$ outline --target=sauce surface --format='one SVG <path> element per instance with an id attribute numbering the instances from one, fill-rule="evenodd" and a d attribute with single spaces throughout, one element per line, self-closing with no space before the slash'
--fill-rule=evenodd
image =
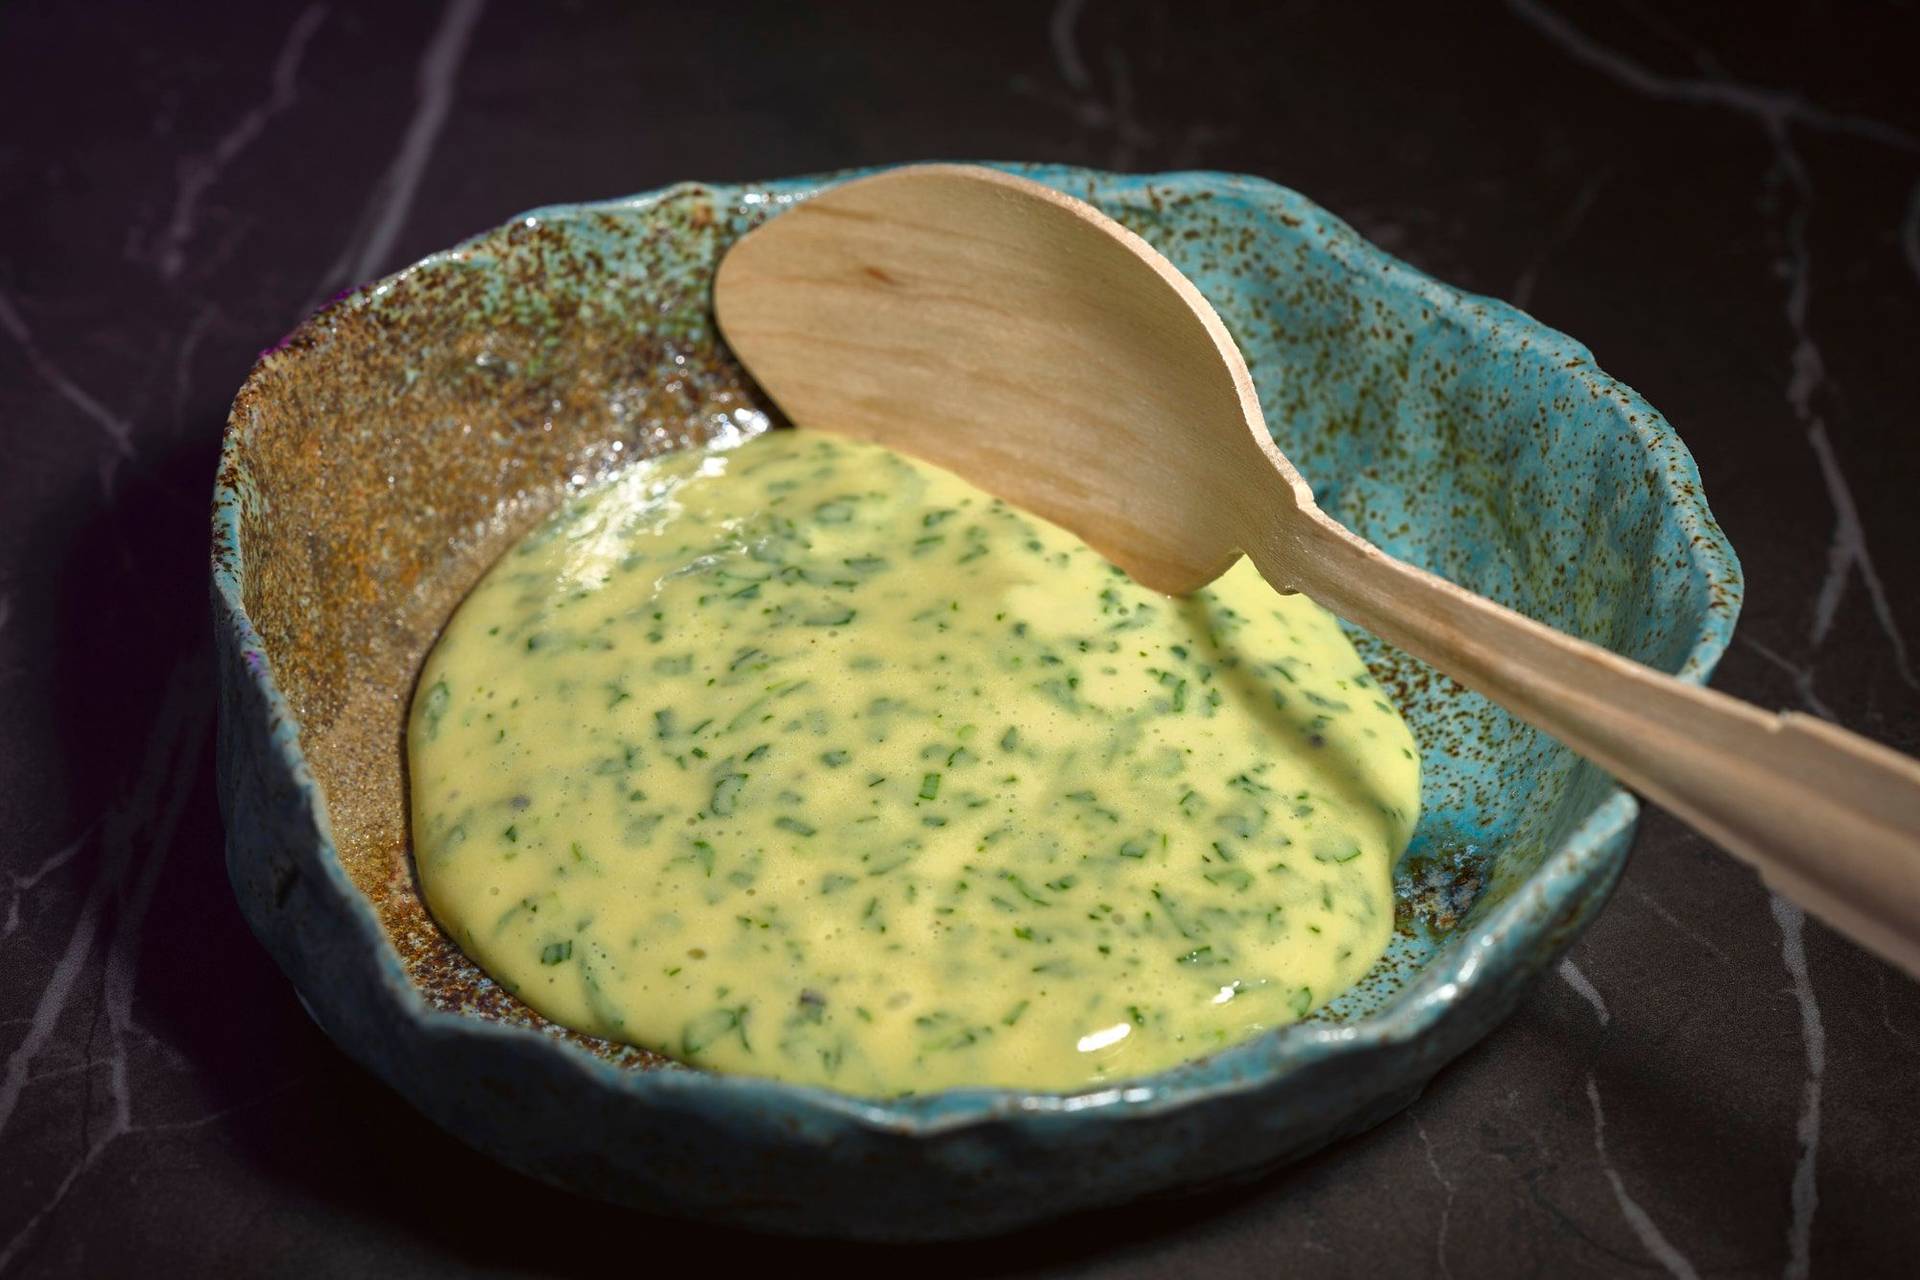
<path id="1" fill-rule="evenodd" d="M 494 979 L 556 1022 L 706 1066 L 882 1096 L 972 1084 L 1061 1090 L 1152 1072 L 1304 1016 L 1364 974 L 1386 947 L 1394 915 L 1389 872 L 1417 817 L 1419 767 L 1411 734 L 1330 616 L 1304 598 L 1275 595 L 1245 561 L 1192 599 L 1174 601 L 1137 586 L 1077 539 L 938 470 L 876 446 L 781 430 L 740 445 L 646 462 L 564 507 L 502 558 L 463 603 L 425 664 L 408 727 L 417 869 L 432 914 Z"/>

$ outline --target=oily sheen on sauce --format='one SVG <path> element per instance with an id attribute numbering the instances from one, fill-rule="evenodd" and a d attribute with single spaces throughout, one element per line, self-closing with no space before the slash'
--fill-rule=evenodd
<path id="1" fill-rule="evenodd" d="M 974 1084 L 1063 1090 L 1153 1072 L 1303 1016 L 1363 975 L 1385 948 L 1393 918 L 1390 871 L 1417 818 L 1419 769 L 1411 733 L 1330 616 L 1302 597 L 1276 596 L 1244 562 L 1189 600 L 1141 589 L 1076 539 L 938 470 L 873 445 L 785 430 L 642 464 L 566 505 L 498 562 L 461 606 L 425 664 L 408 726 L 416 861 L 436 919 L 493 978 L 555 1021 L 702 1065 L 879 1096 Z"/>

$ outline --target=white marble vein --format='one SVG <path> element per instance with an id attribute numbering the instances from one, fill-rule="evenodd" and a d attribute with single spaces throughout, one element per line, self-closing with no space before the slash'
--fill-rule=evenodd
<path id="1" fill-rule="evenodd" d="M 1689 1260 L 1671 1243 L 1646 1211 L 1628 1192 L 1608 1153 L 1605 1134 L 1605 1116 L 1595 1076 L 1589 1071 L 1585 1085 L 1594 1120 L 1594 1141 L 1599 1163 L 1625 1219 L 1645 1249 L 1665 1271 L 1679 1280 L 1698 1280 L 1698 1273 Z"/>
<path id="2" fill-rule="evenodd" d="M 66 946 L 50 974 L 24 1034 L 0 1071 L 0 1137 L 4 1134 L 30 1079 L 32 1066 L 54 1036 L 60 1017 L 84 970 L 98 932 L 112 877 L 104 872 L 97 876 L 83 901 Z"/>
<path id="3" fill-rule="evenodd" d="M 52 1193 L 28 1218 L 22 1226 L 4 1246 L 0 1246 L 0 1274 L 4 1274 L 30 1241 L 40 1225 L 65 1199 L 79 1179 L 90 1169 L 104 1148 L 103 1144 L 91 1144 L 56 1184 Z"/>
<path id="4" fill-rule="evenodd" d="M 1537 252 L 1509 290 L 1509 300 L 1514 306 L 1523 310 L 1530 305 L 1540 272 L 1550 257 L 1571 241 L 1585 221 L 1601 190 L 1612 180 L 1612 170 L 1598 170 L 1588 177 Z"/>
<path id="5" fill-rule="evenodd" d="M 48 875 L 62 867 L 83 849 L 92 833 L 91 829 L 64 847 L 51 854 L 29 873 L 6 872 L 6 912 L 4 920 L 0 920 L 0 939 L 9 936 L 17 930 L 21 922 L 21 907 L 28 893 Z M 4 624 L 6 612 L 4 601 L 0 601 L 0 624 Z"/>
<path id="6" fill-rule="evenodd" d="M 124 863 L 134 869 L 116 885 L 116 920 L 104 960 L 103 986 L 112 1062 L 111 1075 L 115 1126 L 132 1128 L 132 1096 L 127 1080 L 127 1039 L 134 1029 L 132 1011 L 140 950 L 148 913 L 173 844 L 172 838 L 192 793 L 191 784 L 200 764 L 200 747 L 209 728 L 209 709 L 189 706 L 183 713 L 179 739 L 168 758 L 147 762 L 157 780 L 157 796 L 140 807 L 145 811 L 136 824 L 124 812 L 111 817 L 102 839 L 109 847 L 122 840 L 131 848 Z M 206 693 L 201 682 L 176 679 L 173 684 Z M 144 857 L 131 851 L 144 844 Z"/>
<path id="7" fill-rule="evenodd" d="M 1818 1201 L 1816 1163 L 1820 1136 L 1825 1053 L 1824 1028 L 1817 997 L 1811 982 L 1804 945 L 1805 913 L 1796 905 L 1775 894 L 1770 896 L 1770 908 L 1782 934 L 1782 960 L 1792 980 L 1792 990 L 1799 1009 L 1807 1073 L 1803 1088 L 1801 1108 L 1796 1129 L 1799 1147 L 1791 1189 L 1791 1214 L 1787 1229 L 1788 1262 L 1783 1274 L 1793 1280 L 1800 1280 L 1810 1273 L 1811 1228 Z"/>
<path id="8" fill-rule="evenodd" d="M 1891 980 L 1887 966 L 1877 966 L 1880 1019 L 1887 1032 L 1911 1050 L 1920 1052 L 1920 1040 L 1907 1031 L 1897 1027 L 1893 1021 L 1890 994 Z"/>
<path id="9" fill-rule="evenodd" d="M 1619 1207 L 1630 1228 L 1651 1256 L 1671 1275 L 1689 1280 L 1697 1280 L 1697 1273 L 1688 1259 L 1668 1240 L 1644 1209 L 1627 1191 L 1623 1180 L 1613 1165 L 1606 1149 L 1604 1113 L 1595 1076 L 1590 1071 L 1586 1078 L 1586 1090 L 1594 1116 L 1595 1146 L 1601 1168 L 1613 1191 Z M 1592 1007 L 1600 1027 L 1605 1028 L 1611 1023 L 1611 1014 L 1601 993 L 1568 956 L 1561 960 L 1558 971 L 1563 980 Z"/>
<path id="10" fill-rule="evenodd" d="M 391 264 L 391 256 L 440 133 L 451 110 L 457 80 L 471 36 L 485 6 L 485 0 L 448 0 L 436 29 L 423 52 L 416 76 L 416 104 L 394 156 L 373 190 L 351 237 L 319 282 L 314 305 L 344 287 L 363 283 Z"/>
<path id="11" fill-rule="evenodd" d="M 1149 127 L 1136 116 L 1133 69 L 1124 49 L 1109 44 L 1102 51 L 1104 76 L 1095 76 L 1080 47 L 1078 28 L 1087 0 L 1058 0 L 1049 19 L 1049 40 L 1053 62 L 1067 91 L 1063 93 L 1020 76 L 1014 79 L 1012 88 L 1061 110 L 1083 129 L 1107 137 L 1107 151 L 1101 163 L 1116 170 L 1130 170 L 1147 150 L 1165 142 L 1168 162 L 1176 167 L 1195 163 L 1205 146 L 1223 135 L 1208 124 L 1195 122 L 1173 131 Z"/>
<path id="12" fill-rule="evenodd" d="M 188 248 L 197 226 L 201 200 L 229 166 L 261 136 L 272 119 L 294 105 L 298 98 L 297 76 L 307 46 L 328 13 L 324 4 L 311 4 L 296 17 L 274 62 L 267 99 L 245 113 L 206 154 L 182 158 L 177 165 L 177 188 L 172 212 L 154 255 L 155 265 L 163 279 L 175 280 L 185 267 Z"/>
<path id="13" fill-rule="evenodd" d="M 1558 973 L 1571 989 L 1592 1007 L 1600 1025 L 1605 1028 L 1611 1022 L 1611 1016 L 1602 994 L 1576 965 L 1569 956 L 1562 959 L 1558 967 Z"/>
<path id="14" fill-rule="evenodd" d="M 1535 0 L 1508 0 L 1508 7 L 1572 57 L 1642 95 L 1653 99 L 1721 107 L 1759 118 L 1802 125 L 1823 131 L 1848 134 L 1908 151 L 1920 152 L 1920 137 L 1895 125 L 1867 117 L 1829 111 L 1790 92 L 1747 85 L 1723 78 L 1708 79 L 1669 76 L 1654 71 L 1592 39 L 1564 17 Z"/>
<path id="15" fill-rule="evenodd" d="M 26 1083 L 31 1085 L 46 1081 L 93 1073 L 104 1063 L 94 1060 L 82 1060 L 55 1067 L 45 1067 L 35 1070 L 28 1075 Z"/>
<path id="16" fill-rule="evenodd" d="M 173 415 L 176 428 L 182 424 L 191 389 L 193 364 L 202 341 L 220 312 L 218 304 L 204 303 L 198 309 L 176 346 L 173 364 Z"/>
<path id="17" fill-rule="evenodd" d="M 1864 584 L 1876 619 L 1893 652 L 1897 672 L 1910 687 L 1920 688 L 1910 664 L 1904 634 L 1893 612 L 1891 601 L 1868 547 L 1853 495 L 1828 437 L 1824 421 L 1814 418 L 1807 427 L 1807 437 L 1818 461 L 1822 479 L 1835 511 L 1835 528 L 1830 541 L 1827 571 L 1817 596 L 1809 640 L 1817 647 L 1828 637 L 1851 570 L 1857 570 Z"/>
<path id="18" fill-rule="evenodd" d="M 185 1120 L 142 1124 L 132 1131 L 142 1134 L 161 1134 L 189 1132 L 202 1129 L 269 1102 L 306 1083 L 311 1077 L 307 1074 L 299 1074 L 286 1079 L 236 1103 Z"/>
<path id="19" fill-rule="evenodd" d="M 0 1073 L 0 1137 L 15 1114 L 26 1089 L 37 1079 L 33 1065 L 49 1049 L 66 1008 L 86 972 L 104 926 L 112 919 L 99 971 L 101 1005 L 106 1015 L 106 1052 L 98 1055 L 95 1035 L 86 1036 L 83 1067 L 105 1071 L 107 1111 L 99 1120 L 92 1113 L 93 1093 L 88 1090 L 76 1158 L 48 1195 L 0 1249 L 0 1273 L 4 1273 L 84 1175 L 116 1140 L 146 1128 L 136 1121 L 129 1069 L 128 1038 L 143 1033 L 132 1021 L 132 1008 L 145 920 L 179 824 L 192 793 L 191 782 L 211 727 L 211 693 L 203 664 L 190 656 L 172 673 L 129 794 L 106 815 L 99 827 L 100 863 L 82 901 L 66 946 L 19 1041 Z"/>
<path id="20" fill-rule="evenodd" d="M 1835 514 L 1835 526 L 1830 539 L 1827 569 L 1815 599 L 1809 641 L 1817 650 L 1830 633 L 1849 578 L 1856 569 L 1866 589 L 1876 618 L 1893 651 L 1897 670 L 1910 686 L 1918 687 L 1909 664 L 1905 640 L 1867 543 L 1852 491 L 1833 448 L 1824 421 L 1814 407 L 1814 398 L 1827 384 L 1825 362 L 1812 335 L 1808 315 L 1811 296 L 1811 256 L 1806 233 L 1813 202 L 1812 178 L 1783 121 L 1769 116 L 1765 130 L 1775 149 L 1776 165 L 1768 180 L 1789 182 L 1798 199 L 1785 223 L 1787 297 L 1784 312 L 1794 339 L 1786 397 L 1816 456 L 1824 485 Z"/>
<path id="21" fill-rule="evenodd" d="M 1050 36 L 1055 62 L 1063 79 L 1072 91 L 1084 93 L 1091 89 L 1091 78 L 1077 47 L 1075 32 L 1080 15 L 1085 6 L 1085 0 L 1059 0 L 1053 11 L 1050 23 Z"/>
<path id="22" fill-rule="evenodd" d="M 1787 257 L 1782 265 L 1787 288 L 1784 315 L 1793 340 L 1786 399 L 1816 458 L 1835 517 L 1825 574 L 1815 601 L 1808 642 L 1816 651 L 1831 629 L 1848 580 L 1858 572 L 1903 681 L 1915 685 L 1905 642 L 1868 546 L 1853 494 L 1814 401 L 1827 382 L 1825 365 L 1808 321 L 1813 267 L 1806 231 L 1815 196 L 1812 177 L 1792 139 L 1792 125 L 1850 134 L 1910 153 L 1920 151 L 1920 139 L 1903 129 L 1863 117 L 1828 112 L 1791 93 L 1738 84 L 1726 79 L 1697 80 L 1663 76 L 1600 44 L 1534 0 L 1509 0 L 1510 7 L 1575 59 L 1598 70 L 1633 91 L 1658 100 L 1716 105 L 1746 115 L 1761 126 L 1774 155 L 1766 180 L 1771 188 L 1785 183 L 1794 197 L 1780 229 Z M 1803 946 L 1804 912 L 1776 895 L 1770 895 L 1771 910 L 1782 934 L 1782 954 L 1799 1008 L 1807 1071 L 1796 1128 L 1799 1150 L 1793 1173 L 1786 1276 L 1803 1277 L 1809 1272 L 1811 1232 L 1818 1201 L 1816 1176 L 1825 1058 L 1824 1029 Z"/>
<path id="23" fill-rule="evenodd" d="M 110 491 L 113 475 L 120 462 L 134 457 L 133 425 L 126 419 L 114 413 L 88 392 L 70 379 L 38 346 L 24 317 L 7 294 L 0 292 L 0 329 L 17 344 L 33 371 L 57 394 L 93 422 L 107 438 L 111 450 L 100 461 L 100 476 L 103 491 Z"/>
<path id="24" fill-rule="evenodd" d="M 1623 881 L 1623 887 L 1635 895 L 1642 905 L 1668 925 L 1697 944 L 1702 950 L 1722 963 L 1731 963 L 1730 957 L 1710 940 L 1668 909 L 1654 894 L 1629 879 Z"/>
<path id="25" fill-rule="evenodd" d="M 1023 79 L 1016 80 L 1015 88 L 1034 95 L 1063 110 L 1084 129 L 1109 135 L 1109 148 L 1104 162 L 1114 169 L 1129 169 L 1141 149 L 1153 145 L 1156 136 L 1134 117 L 1131 66 L 1122 50 L 1109 46 L 1104 50 L 1108 89 L 1104 93 L 1096 82 L 1078 45 L 1078 24 L 1085 7 L 1085 0 L 1058 0 L 1048 26 L 1054 63 L 1069 91 L 1063 94 L 1032 85 Z"/>
<path id="26" fill-rule="evenodd" d="M 1753 651 L 1792 679 L 1796 694 L 1805 708 L 1821 718 L 1837 722 L 1838 718 L 1830 706 L 1819 697 L 1814 682 L 1814 674 L 1811 667 L 1794 663 L 1775 650 L 1759 641 L 1743 635 L 1736 635 L 1737 642 Z"/>
<path id="27" fill-rule="evenodd" d="M 1796 198 L 1782 228 L 1787 250 L 1785 316 L 1793 338 L 1787 399 L 1817 458 L 1835 518 L 1826 571 L 1814 603 L 1809 637 L 1815 650 L 1828 637 L 1848 582 L 1856 571 L 1868 593 L 1876 619 L 1893 652 L 1897 671 L 1909 686 L 1920 688 L 1909 663 L 1906 644 L 1868 545 L 1853 495 L 1813 401 L 1826 382 L 1825 366 L 1807 320 L 1811 289 L 1811 258 L 1805 233 L 1813 202 L 1812 178 L 1792 140 L 1791 126 L 1852 135 L 1909 153 L 1920 152 L 1920 136 L 1879 120 L 1825 110 L 1790 92 L 1741 84 L 1726 78 L 1698 79 L 1659 74 L 1595 40 L 1536 0 L 1508 0 L 1510 8 L 1574 59 L 1597 70 L 1632 91 L 1655 100 L 1715 106 L 1745 115 L 1761 126 L 1775 157 L 1767 183 L 1789 182 Z"/>
<path id="28" fill-rule="evenodd" d="M 1435 1244 L 1437 1274 L 1452 1280 L 1452 1274 L 1447 1254 L 1450 1217 L 1456 1194 L 1455 1186 L 1442 1169 L 1432 1140 L 1417 1116 L 1412 1116 L 1417 1135 L 1422 1143 L 1426 1161 L 1433 1176 L 1446 1193 Z"/>

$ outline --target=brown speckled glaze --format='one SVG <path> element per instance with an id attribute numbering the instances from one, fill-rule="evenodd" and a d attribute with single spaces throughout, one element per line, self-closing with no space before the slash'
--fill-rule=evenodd
<path id="1" fill-rule="evenodd" d="M 696 327 L 649 328 L 646 319 L 702 312 L 707 280 L 674 273 L 686 253 L 685 238 L 714 234 L 710 200 L 692 188 L 661 202 L 659 226 L 617 273 L 574 233 L 524 218 L 325 310 L 264 358 L 235 401 L 232 459 L 264 499 L 241 520 L 249 570 L 244 600 L 301 729 L 302 747 L 324 795 L 340 860 L 352 882 L 373 904 L 412 981 L 434 1006 L 550 1031 L 633 1066 L 659 1065 L 661 1056 L 560 1029 L 490 981 L 430 919 L 417 889 L 409 855 L 404 749 L 407 710 L 419 665 L 455 606 L 494 559 L 564 497 L 636 459 L 702 442 L 741 410 L 771 410 L 724 349 Z"/>
<path id="2" fill-rule="evenodd" d="M 235 402 L 216 497 L 214 561 L 221 683 L 221 792 L 229 826 L 228 867 L 245 914 L 330 1034 L 445 1126 L 537 1177 L 609 1198 L 779 1230 L 901 1238 L 977 1234 L 1135 1195 L 1243 1176 L 1385 1118 L 1498 1019 L 1598 910 L 1622 867 L 1636 807 L 1604 774 L 1497 708 L 1363 634 L 1355 641 L 1407 715 L 1423 750 L 1423 822 L 1397 876 L 1398 930 L 1387 955 L 1363 981 L 1308 1021 L 1144 1081 L 1071 1099 L 970 1090 L 871 1104 L 762 1081 L 666 1070 L 660 1056 L 564 1032 L 501 991 L 452 946 L 423 910 L 408 858 L 403 726 L 418 666 L 453 607 L 495 557 L 562 498 L 633 461 L 771 414 L 713 334 L 707 301 L 712 267 L 731 239 L 831 178 L 740 188 L 679 187 L 633 200 L 532 214 L 340 300 L 263 357 Z M 1402 557 L 1659 668 L 1702 681 L 1725 645 L 1740 601 L 1739 568 L 1704 505 L 1690 457 L 1653 409 L 1593 366 L 1585 349 L 1502 304 L 1461 294 L 1388 257 L 1293 192 L 1233 175 L 1116 176 L 1031 168 L 1031 176 L 1086 196 L 1162 249 L 1211 299 L 1247 355 L 1273 434 L 1332 514 Z"/>

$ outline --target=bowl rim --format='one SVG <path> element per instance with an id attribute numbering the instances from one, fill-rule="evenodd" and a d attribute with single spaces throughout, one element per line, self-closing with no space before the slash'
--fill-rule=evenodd
<path id="1" fill-rule="evenodd" d="M 1146 1115 L 1253 1092 L 1341 1053 L 1415 1040 L 1434 1027 L 1450 1007 L 1501 979 L 1494 957 L 1511 951 L 1538 956 L 1523 977 L 1531 981 L 1550 959 L 1539 947 L 1555 926 L 1531 889 L 1561 884 L 1560 894 L 1605 893 L 1625 863 L 1627 839 L 1640 809 L 1635 798 L 1611 779 L 1592 811 L 1489 913 L 1441 948 L 1388 1007 L 1346 1023 L 1293 1023 L 1159 1073 L 1063 1093 L 973 1086 L 880 1100 L 776 1080 L 670 1066 L 642 1071 L 617 1065 L 550 1033 L 434 1007 L 409 979 L 372 903 L 348 877 L 335 842 L 324 792 L 301 751 L 299 720 L 274 678 L 270 660 L 243 602 L 247 570 L 239 526 L 251 479 L 239 452 L 247 408 L 279 365 L 295 358 L 343 312 L 376 305 L 401 281 L 426 269 L 466 260 L 489 239 L 512 227 L 638 213 L 686 195 L 707 195 L 717 204 L 785 206 L 836 183 L 896 166 L 879 165 L 762 182 L 722 183 L 687 181 L 615 199 L 540 206 L 333 299 L 260 355 L 237 395 L 223 437 L 212 512 L 212 586 L 248 678 L 264 700 L 272 749 L 311 815 L 318 841 L 314 860 L 377 967 L 381 987 L 400 1012 L 432 1038 L 504 1037 L 518 1046 L 546 1045 L 554 1067 L 642 1106 L 702 1095 L 777 1111 L 809 1113 L 894 1135 L 934 1136 L 1017 1115 L 1064 1116 L 1092 1110 Z M 1718 607 L 1706 609 L 1677 677 L 1703 685 L 1730 641 L 1745 587 L 1737 557 L 1707 505 L 1697 466 L 1677 434 L 1639 394 L 1602 372 L 1587 347 L 1503 301 L 1446 285 L 1373 244 L 1342 220 L 1289 188 L 1260 177 L 1209 170 L 1122 174 L 1066 165 L 984 162 L 1093 200 L 1173 193 L 1229 196 L 1285 214 L 1346 266 L 1413 294 L 1440 319 L 1462 323 L 1498 352 L 1559 356 L 1563 375 L 1586 385 L 1659 464 L 1659 489 L 1685 536 L 1689 569 Z"/>

